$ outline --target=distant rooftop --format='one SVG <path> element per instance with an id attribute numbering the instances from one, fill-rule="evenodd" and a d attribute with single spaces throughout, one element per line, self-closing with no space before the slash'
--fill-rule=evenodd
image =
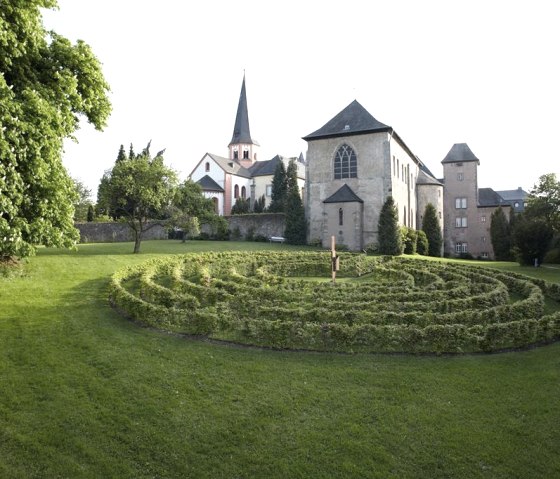
<path id="1" fill-rule="evenodd" d="M 472 162 L 473 161 L 480 163 L 480 161 L 474 154 L 466 143 L 455 143 L 442 161 L 442 163 Z"/>

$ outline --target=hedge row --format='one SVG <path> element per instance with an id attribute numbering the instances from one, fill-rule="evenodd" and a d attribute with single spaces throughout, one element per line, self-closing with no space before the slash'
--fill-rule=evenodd
<path id="1" fill-rule="evenodd" d="M 121 270 L 113 275 L 110 288 L 110 300 L 120 310 L 136 321 L 152 327 L 269 347 L 345 351 L 400 352 L 446 352 L 487 351 L 525 346 L 537 342 L 560 338 L 560 313 L 543 317 L 544 295 L 557 300 L 560 296 L 560 287 L 515 274 L 505 274 L 489 269 L 464 265 L 397 258 L 342 254 L 340 279 L 336 285 L 302 277 L 330 277 L 330 255 L 326 253 L 262 253 L 212 253 L 179 256 L 149 261 L 142 265 Z"/>

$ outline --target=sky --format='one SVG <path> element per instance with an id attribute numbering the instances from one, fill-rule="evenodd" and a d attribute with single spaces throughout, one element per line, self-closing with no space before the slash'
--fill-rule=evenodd
<path id="1" fill-rule="evenodd" d="M 232 134 L 242 81 L 245 74 L 251 135 L 261 146 L 259 159 L 306 154 L 307 143 L 301 138 L 317 130 L 355 99 L 379 121 L 390 126 L 438 178 L 442 176 L 441 162 L 454 143 L 466 143 L 480 160 L 478 186 L 502 190 L 522 187 L 529 192 L 542 174 L 555 173 L 560 177 L 560 150 L 556 144 L 560 130 L 560 69 L 557 64 L 560 34 L 554 1 L 359 0 L 284 0 L 280 3 L 254 0 L 207 0 L 200 2 L 170 0 L 59 0 L 59 10 L 43 11 L 44 26 L 74 41 L 80 39 L 88 43 L 101 63 L 110 88 L 113 112 L 103 133 L 83 121 L 74 141 L 66 141 L 63 161 L 71 175 L 91 189 L 94 197 L 103 172 L 112 167 L 121 144 L 139 151 L 151 140 L 153 153 L 165 148 L 165 160 L 184 180 L 207 151 L 225 157 Z"/>

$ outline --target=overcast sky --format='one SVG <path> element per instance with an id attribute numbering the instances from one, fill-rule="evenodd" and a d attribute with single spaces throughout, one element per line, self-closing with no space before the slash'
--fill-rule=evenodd
<path id="1" fill-rule="evenodd" d="M 90 45 L 101 62 L 111 89 L 113 111 L 106 129 L 101 134 L 85 123 L 77 134 L 79 143 L 66 142 L 64 162 L 73 177 L 80 179 L 95 193 L 103 172 L 113 166 L 120 144 L 140 150 L 152 139 L 152 152 L 166 148 L 165 159 L 184 179 L 207 151 L 227 157 L 227 146 L 231 139 L 242 79 L 245 70 L 251 135 L 261 146 L 260 159 L 271 159 L 274 155 L 297 156 L 308 148 L 301 138 L 324 124 L 356 98 L 376 119 L 393 127 L 409 147 L 439 178 L 442 174 L 441 161 L 454 143 L 467 143 L 480 160 L 479 187 L 530 189 L 542 174 L 553 172 L 560 176 L 559 134 L 560 130 L 560 76 L 559 59 L 560 29 L 554 0 L 466 1 L 403 0 L 379 1 L 284 0 L 280 2 L 240 0 L 208 0 L 197 2 L 170 0 L 59 0 L 59 10 L 44 12 L 45 27 L 74 40 L 81 39 Z"/>

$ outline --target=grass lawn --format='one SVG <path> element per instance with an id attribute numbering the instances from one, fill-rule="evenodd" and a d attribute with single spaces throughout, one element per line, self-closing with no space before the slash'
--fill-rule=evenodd
<path id="1" fill-rule="evenodd" d="M 44 249 L 27 263 L 24 277 L 0 280 L 0 478 L 274 478 L 551 478 L 560 476 L 560 343 L 522 352 L 448 357 L 283 352 L 224 346 L 189 340 L 141 328 L 121 318 L 107 304 L 106 290 L 110 274 L 119 268 L 157 255 L 223 249 L 290 249 L 277 243 L 143 242 L 141 255 L 131 255 L 132 244 L 81 245 L 77 253 Z M 531 269 L 526 272 L 560 282 L 560 270 Z M 525 273 L 519 266 L 484 262 L 484 266 L 494 266 Z"/>

